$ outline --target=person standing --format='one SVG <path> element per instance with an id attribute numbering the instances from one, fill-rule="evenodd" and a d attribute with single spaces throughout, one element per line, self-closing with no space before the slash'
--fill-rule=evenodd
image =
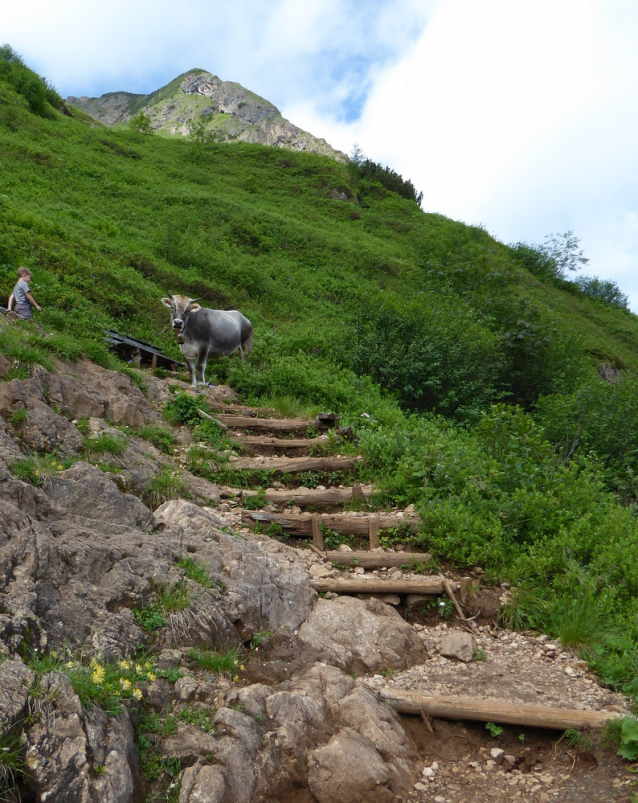
<path id="1" fill-rule="evenodd" d="M 26 319 L 32 319 L 32 306 L 41 312 L 41 308 L 31 294 L 29 285 L 32 275 L 31 271 L 25 267 L 20 267 L 18 271 L 18 280 L 8 301 L 8 310 L 11 312 L 14 300 L 16 305 L 15 310 L 19 317 Z"/>

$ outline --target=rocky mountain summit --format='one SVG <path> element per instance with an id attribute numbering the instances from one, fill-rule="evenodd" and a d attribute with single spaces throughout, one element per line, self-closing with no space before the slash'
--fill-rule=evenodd
<path id="1" fill-rule="evenodd" d="M 164 87 L 148 95 L 119 92 L 107 93 L 98 98 L 70 97 L 66 101 L 89 114 L 110 127 L 126 123 L 141 111 L 150 119 L 152 130 L 167 136 L 191 136 L 221 142 L 248 142 L 316 153 L 343 161 L 346 157 L 326 142 L 302 130 L 284 118 L 274 105 L 236 83 L 224 81 L 204 70 L 191 70 Z"/>

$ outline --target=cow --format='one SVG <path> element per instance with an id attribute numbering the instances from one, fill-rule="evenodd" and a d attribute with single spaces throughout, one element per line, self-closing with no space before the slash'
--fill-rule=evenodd
<path id="1" fill-rule="evenodd" d="M 239 312 L 235 310 L 224 311 L 205 308 L 196 303 L 199 299 L 193 299 L 180 295 L 173 296 L 169 293 L 167 298 L 162 298 L 162 303 L 171 309 L 171 322 L 190 372 L 192 388 L 197 388 L 198 380 L 205 385 L 205 371 L 208 357 L 216 358 L 233 355 L 240 352 L 242 360 L 252 352 L 253 340 L 253 329 L 249 320 Z"/>

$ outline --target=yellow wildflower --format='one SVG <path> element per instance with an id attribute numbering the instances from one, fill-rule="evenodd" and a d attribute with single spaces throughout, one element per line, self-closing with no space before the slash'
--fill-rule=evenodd
<path id="1" fill-rule="evenodd" d="M 122 669 L 126 670 L 130 669 L 130 665 L 128 661 L 126 660 L 120 660 L 119 665 Z"/>
<path id="2" fill-rule="evenodd" d="M 245 665 L 243 664 L 241 664 L 239 668 L 241 672 L 245 670 Z"/>
<path id="3" fill-rule="evenodd" d="M 100 685 L 102 684 L 105 678 L 105 668 L 97 663 L 93 672 L 91 676 L 91 679 L 93 683 Z"/>
<path id="4" fill-rule="evenodd" d="M 58 655 L 57 651 L 53 650 L 50 653 L 51 657 L 55 658 L 54 659 L 58 657 Z"/>
<path id="5" fill-rule="evenodd" d="M 120 684 L 123 690 L 126 691 L 130 690 L 131 686 L 131 684 L 130 680 L 124 678 L 120 678 Z"/>
<path id="6" fill-rule="evenodd" d="M 137 688 L 135 688 L 133 692 L 133 697 L 138 700 L 141 700 L 143 695 L 141 689 Z"/>
<path id="7" fill-rule="evenodd" d="M 57 466 L 58 470 L 63 470 L 63 465 L 60 464 Z"/>
<path id="8" fill-rule="evenodd" d="M 145 661 L 144 668 L 147 670 L 151 670 L 152 668 L 152 663 L 148 661 L 146 663 Z"/>
<path id="9" fill-rule="evenodd" d="M 235 675 L 233 678 L 233 682 L 236 683 L 238 683 L 240 679 L 239 675 Z"/>
<path id="10" fill-rule="evenodd" d="M 67 668 L 73 668 L 74 666 L 74 662 L 72 661 L 70 661 L 66 664 Z"/>
<path id="11" fill-rule="evenodd" d="M 139 664 L 135 664 L 135 670 L 137 674 L 141 674 L 143 670 L 142 671 L 142 666 Z"/>
<path id="12" fill-rule="evenodd" d="M 156 675 L 152 672 L 148 672 L 147 675 L 148 680 L 152 682 L 156 680 Z"/>

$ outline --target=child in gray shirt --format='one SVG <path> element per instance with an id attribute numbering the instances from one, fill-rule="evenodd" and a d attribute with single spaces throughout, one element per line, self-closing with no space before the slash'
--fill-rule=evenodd
<path id="1" fill-rule="evenodd" d="M 41 308 L 34 299 L 30 292 L 29 282 L 32 276 L 31 271 L 25 267 L 21 267 L 18 271 L 18 280 L 8 301 L 8 310 L 12 311 L 13 301 L 17 302 L 15 312 L 23 319 L 31 319 L 33 305 L 39 312 Z"/>

